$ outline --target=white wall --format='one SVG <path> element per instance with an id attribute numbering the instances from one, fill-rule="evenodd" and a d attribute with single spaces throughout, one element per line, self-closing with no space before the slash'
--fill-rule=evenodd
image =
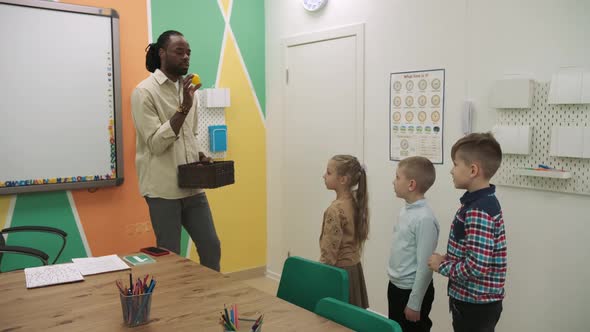
<path id="1" fill-rule="evenodd" d="M 506 73 L 531 73 L 538 80 L 547 82 L 560 65 L 584 65 L 590 70 L 590 1 L 529 0 L 515 1 L 452 0 L 372 1 L 333 0 L 319 13 L 306 13 L 298 0 L 266 1 L 267 62 L 268 220 L 268 272 L 280 274 L 285 253 L 282 241 L 285 236 L 281 218 L 281 179 L 280 158 L 282 123 L 282 81 L 284 72 L 280 40 L 285 37 L 361 22 L 365 22 L 365 156 L 369 175 L 371 218 L 371 231 L 364 255 L 364 267 L 370 295 L 371 308 L 383 313 L 387 311 L 386 294 L 387 279 L 385 269 L 389 252 L 392 225 L 402 204 L 393 194 L 391 182 L 396 163 L 388 161 L 389 72 L 435 68 L 446 68 L 446 97 L 444 129 L 445 164 L 436 166 L 438 178 L 428 197 L 441 225 L 440 252 L 445 250 L 450 223 L 461 193 L 453 188 L 450 177 L 450 146 L 461 136 L 460 119 L 461 102 L 467 98 L 474 99 L 476 108 L 475 130 L 489 130 L 493 124 L 495 111 L 487 107 L 487 97 L 492 81 Z M 584 227 L 590 213 L 589 197 L 503 187 L 498 187 L 498 194 L 504 209 L 508 240 L 509 268 L 506 301 L 497 331 L 587 331 L 584 316 L 590 292 L 584 280 L 590 280 L 590 268 L 584 261 L 590 246 L 586 241 L 590 236 L 590 227 Z M 446 294 L 446 280 L 437 274 L 434 282 L 437 292 L 432 314 L 435 325 L 432 331 L 451 331 Z M 318 215 L 318 228 L 322 222 Z"/>
<path id="2" fill-rule="evenodd" d="M 590 197 L 512 188 L 500 187 L 499 196 L 505 215 L 509 255 L 509 269 L 505 310 L 499 328 L 503 331 L 590 331 L 586 315 L 590 310 L 586 307 L 590 294 L 587 282 L 590 278 L 590 266 L 584 263 L 590 249 L 590 229 L 587 225 L 590 213 Z M 530 73 L 538 81 L 547 82 L 561 65 L 583 65 L 590 70 L 590 1 L 503 1 L 494 2 L 478 1 L 469 1 L 467 25 L 469 29 L 468 48 L 468 96 L 476 101 L 476 130 L 486 130 L 494 120 L 496 112 L 487 106 L 487 95 L 493 80 L 499 78 L 505 73 Z"/>

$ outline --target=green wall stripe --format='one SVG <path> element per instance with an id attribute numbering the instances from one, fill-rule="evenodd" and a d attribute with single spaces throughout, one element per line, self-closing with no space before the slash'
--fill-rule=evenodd
<path id="1" fill-rule="evenodd" d="M 246 66 L 264 116 L 266 103 L 265 90 L 265 33 L 264 4 L 264 0 L 246 1 L 241 0 L 239 1 L 233 1 L 230 23 L 244 62 Z"/>
<path id="2" fill-rule="evenodd" d="M 66 247 L 57 263 L 71 262 L 71 258 L 86 257 L 86 253 L 66 192 L 57 192 L 39 193 L 18 195 L 16 201 L 12 218 L 11 227 L 32 225 L 56 227 L 68 233 Z M 61 245 L 60 238 L 46 233 L 27 232 L 8 234 L 7 245 L 17 245 L 30 247 L 44 251 L 50 256 L 50 260 L 54 259 Z M 3 257 L 1 271 L 6 271 L 31 266 L 41 265 L 39 260 L 27 256 L 10 254 Z"/>
<path id="3" fill-rule="evenodd" d="M 209 88 L 215 85 L 225 25 L 223 17 L 217 1 L 209 0 L 151 0 L 152 28 L 153 41 L 156 42 L 159 35 L 163 32 L 169 30 L 176 30 L 182 33 L 190 44 L 191 50 L 191 61 L 189 72 L 199 74 L 204 88 Z"/>
<path id="4" fill-rule="evenodd" d="M 190 236 L 189 236 L 187 231 L 183 227 L 181 231 L 180 251 L 180 256 L 184 257 L 188 257 L 187 252 L 187 248 L 190 240 L 191 242 Z"/>

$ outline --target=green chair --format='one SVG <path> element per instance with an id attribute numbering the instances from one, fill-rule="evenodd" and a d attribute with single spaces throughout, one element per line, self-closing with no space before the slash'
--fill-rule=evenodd
<path id="1" fill-rule="evenodd" d="M 323 298 L 316 304 L 315 313 L 355 331 L 362 332 L 402 332 L 400 325 L 394 321 L 375 313 L 333 298 Z"/>
<path id="2" fill-rule="evenodd" d="M 16 254 L 30 256 L 39 260 L 42 265 L 54 264 L 58 260 L 66 245 L 67 233 L 59 229 L 46 226 L 18 226 L 0 230 L 0 266 L 2 261 L 3 255 L 8 254 Z M 61 241 L 61 247 L 55 256 L 52 262 L 49 262 L 49 256 L 44 251 L 28 247 L 10 245 L 6 245 L 3 235 L 5 234 L 18 233 L 24 233 L 27 232 L 38 232 L 56 235 Z M 29 266 L 22 266 L 18 270 Z"/>
<path id="3" fill-rule="evenodd" d="M 332 266 L 294 256 L 289 258 L 285 261 L 277 293 L 277 297 L 313 312 L 318 301 L 325 297 L 332 297 L 347 302 L 349 301 L 349 285 L 348 274 L 345 270 Z"/>

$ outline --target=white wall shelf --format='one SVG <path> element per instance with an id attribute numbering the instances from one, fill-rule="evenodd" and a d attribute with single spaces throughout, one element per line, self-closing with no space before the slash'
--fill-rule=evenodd
<path id="1" fill-rule="evenodd" d="M 515 174 L 524 176 L 543 177 L 547 178 L 564 179 L 570 179 L 571 177 L 571 172 L 552 170 L 534 170 L 524 169 L 520 168 L 515 170 Z"/>
<path id="2" fill-rule="evenodd" d="M 494 183 L 500 185 L 583 195 L 590 195 L 590 158 L 587 159 L 552 155 L 550 150 L 552 127 L 556 126 L 563 127 L 590 127 L 590 104 L 582 104 L 554 105 L 548 104 L 549 82 L 534 82 L 533 106 L 529 109 L 509 109 L 497 112 L 496 126 L 528 126 L 533 129 L 530 150 L 530 154 L 526 155 L 520 154 L 503 154 L 501 167 L 493 178 Z M 519 169 L 526 169 L 539 164 L 550 165 L 555 168 L 567 170 L 570 179 L 564 178 L 565 174 L 555 174 L 545 171 L 529 172 L 526 176 L 515 171 Z"/>
<path id="3" fill-rule="evenodd" d="M 548 101 L 549 104 L 586 104 L 590 103 L 590 72 L 585 72 L 583 68 L 575 67 L 569 68 L 562 68 L 558 73 L 553 75 L 550 86 Z"/>
<path id="4" fill-rule="evenodd" d="M 533 79 L 514 78 L 510 79 L 506 79 L 498 80 L 494 82 L 490 96 L 490 103 L 492 107 L 499 109 L 530 109 L 533 103 L 534 83 Z"/>
<path id="5" fill-rule="evenodd" d="M 198 99 L 198 105 L 197 109 L 198 115 L 198 142 L 199 142 L 201 151 L 214 159 L 224 159 L 226 156 L 226 152 L 210 152 L 209 131 L 208 127 L 214 125 L 226 125 L 225 116 L 225 107 L 207 108 L 206 106 L 207 99 L 205 90 L 197 90 L 196 95 Z"/>
<path id="6" fill-rule="evenodd" d="M 531 151 L 531 143 L 533 130 L 531 126 L 503 126 L 497 125 L 492 128 L 492 132 L 502 147 L 502 154 L 512 154 L 529 155 Z"/>

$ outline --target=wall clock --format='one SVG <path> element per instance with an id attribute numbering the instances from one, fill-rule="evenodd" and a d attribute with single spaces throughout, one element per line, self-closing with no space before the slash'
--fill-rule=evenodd
<path id="1" fill-rule="evenodd" d="M 317 11 L 324 7 L 328 1 L 329 0 L 302 0 L 303 7 L 307 10 L 310 11 Z"/>

